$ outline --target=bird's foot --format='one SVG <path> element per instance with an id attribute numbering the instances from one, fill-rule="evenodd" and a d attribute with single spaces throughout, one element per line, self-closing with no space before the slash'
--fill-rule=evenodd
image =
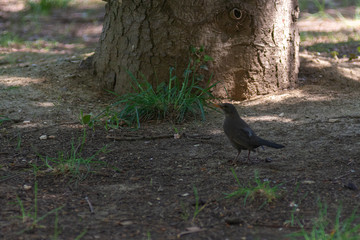
<path id="1" fill-rule="evenodd" d="M 238 165 L 238 161 L 236 160 L 228 160 L 227 162 L 229 165 L 236 166 Z"/>
<path id="2" fill-rule="evenodd" d="M 242 160 L 244 159 L 238 159 L 234 160 L 229 160 L 226 162 L 230 165 L 234 166 L 246 164 L 250 164 L 253 162 L 246 160 L 248 159 Z"/>
<path id="3" fill-rule="evenodd" d="M 244 158 L 242 161 L 243 163 L 248 164 L 255 164 L 260 162 L 260 159 L 256 158 Z"/>

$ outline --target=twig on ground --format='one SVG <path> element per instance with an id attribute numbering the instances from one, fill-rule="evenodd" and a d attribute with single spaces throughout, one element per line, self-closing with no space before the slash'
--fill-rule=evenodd
<path id="1" fill-rule="evenodd" d="M 118 141 L 131 141 L 148 140 L 161 139 L 170 138 L 174 138 L 174 134 L 170 134 L 172 135 L 167 135 L 149 136 L 135 136 L 131 137 L 119 136 L 115 136 L 107 135 L 106 138 L 108 139 L 112 139 Z"/>
<path id="2" fill-rule="evenodd" d="M 178 238 L 182 237 L 181 236 L 190 234 L 199 232 L 207 230 L 204 228 L 200 228 L 195 226 L 193 227 L 188 227 L 187 230 L 188 231 L 184 231 L 178 234 L 177 237 Z"/>
<path id="3" fill-rule="evenodd" d="M 348 172 L 348 173 L 341 175 L 333 179 L 336 180 L 337 180 L 347 176 L 351 174 L 353 172 Z"/>
<path id="4" fill-rule="evenodd" d="M 93 215 L 94 211 L 93 206 L 92 205 L 87 196 L 86 195 L 85 199 L 87 202 L 89 206 L 90 211 Z"/>
<path id="5" fill-rule="evenodd" d="M 106 138 L 108 139 L 112 139 L 118 141 L 130 141 L 149 140 L 161 139 L 170 138 L 175 138 L 175 134 L 164 134 L 166 135 L 148 136 L 133 136 L 129 137 L 123 136 L 117 136 L 107 135 Z M 189 135 L 184 133 L 180 135 L 180 138 L 196 139 L 200 139 L 204 140 L 211 139 L 211 137 L 209 136 L 198 135 L 198 134 L 193 135 Z"/>
<path id="6" fill-rule="evenodd" d="M 309 229 L 310 231 L 311 227 L 308 227 L 294 226 L 279 225 L 273 224 L 275 225 L 266 224 L 254 223 L 256 224 L 251 224 L 251 226 L 262 227 L 272 228 L 276 228 L 281 229 L 279 228 L 294 229 L 300 229 L 298 230 L 305 229 Z"/>

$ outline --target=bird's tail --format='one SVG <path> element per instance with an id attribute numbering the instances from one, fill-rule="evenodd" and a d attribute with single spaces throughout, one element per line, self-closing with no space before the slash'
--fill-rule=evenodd
<path id="1" fill-rule="evenodd" d="M 258 143 L 260 146 L 264 146 L 262 145 L 277 149 L 283 148 L 286 146 L 279 144 L 275 143 L 261 138 L 258 139 Z"/>

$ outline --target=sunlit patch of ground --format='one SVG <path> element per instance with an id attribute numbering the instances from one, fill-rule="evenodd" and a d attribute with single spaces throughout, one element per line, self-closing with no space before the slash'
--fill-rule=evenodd
<path id="1" fill-rule="evenodd" d="M 204 230 L 181 238 L 188 239 L 204 238 L 223 239 L 225 235 L 230 239 L 249 238 L 288 239 L 284 234 L 302 229 L 298 225 L 288 228 L 291 218 L 300 219 L 307 229 L 312 229 L 312 220 L 317 218 L 317 198 L 329 204 L 329 212 L 334 216 L 339 205 L 343 204 L 342 217 L 349 216 L 357 206 L 358 191 L 345 188 L 344 184 L 351 183 L 359 187 L 360 97 L 359 85 L 360 67 L 357 59 L 331 57 L 328 50 L 339 48 L 339 52 L 347 54 L 357 49 L 347 40 L 357 39 L 358 23 L 335 20 L 303 19 L 299 21 L 301 31 L 308 33 L 302 40 L 301 65 L 298 88 L 239 102 L 234 102 L 240 114 L 261 137 L 286 145 L 285 149 L 277 150 L 266 148 L 251 154 L 251 163 L 239 162 L 236 166 L 229 163 L 237 154 L 224 135 L 222 128 L 223 113 L 210 111 L 206 122 L 195 121 L 180 125 L 169 123 L 148 123 L 139 130 L 124 128 L 108 131 L 101 126 L 88 130 L 83 156 L 90 156 L 104 145 L 108 145 L 109 153 L 94 159 L 107 162 L 102 168 L 92 170 L 87 179 L 79 184 L 69 183 L 66 176 L 49 174 L 44 170 L 38 171 L 35 164 L 41 164 L 46 158 L 59 156 L 61 152 L 68 153 L 72 142 L 76 142 L 84 134 L 80 121 L 80 112 L 97 114 L 113 99 L 97 88 L 91 69 L 79 69 L 79 63 L 95 49 L 97 39 L 101 32 L 101 22 L 75 8 L 69 9 L 73 22 L 67 22 L 67 13 L 58 12 L 28 26 L 14 22 L 15 15 L 9 16 L 24 8 L 22 1 L 0 1 L 0 9 L 6 9 L 6 23 L 0 27 L 19 36 L 18 40 L 0 49 L 0 115 L 10 118 L 10 122 L 0 123 L 0 178 L 1 184 L 0 239 L 51 239 L 55 234 L 55 214 L 50 214 L 41 224 L 47 227 L 16 234 L 25 227 L 21 219 L 13 216 L 21 216 L 21 208 L 16 204 L 18 196 L 24 202 L 27 209 L 33 207 L 34 195 L 32 187 L 36 180 L 39 184 L 38 197 L 40 216 L 59 206 L 64 206 L 57 216 L 61 230 L 59 238 L 73 239 L 86 229 L 85 239 L 174 239 L 189 226 L 200 226 Z M 253 180 L 254 171 L 258 171 L 261 180 L 282 185 L 280 198 L 265 206 L 249 200 L 245 206 L 243 197 L 224 200 L 224 193 L 233 191 L 238 187 L 230 168 L 238 174 L 240 182 L 246 185 Z M 129 141 L 117 141 L 105 137 L 109 134 L 120 137 L 146 137 L 166 135 L 172 136 L 176 132 L 203 137 L 199 139 L 183 138 L 171 138 Z M 196 203 L 193 191 L 194 185 L 199 190 L 200 208 L 204 207 L 195 220 L 191 220 Z M 86 3 L 105 4 L 101 1 L 79 1 L 79 7 L 95 10 Z M 95 213 L 91 213 L 86 199 L 94 205 Z M 248 156 L 245 150 L 240 156 L 241 161 Z M 231 226 L 227 223 L 229 219 L 239 221 Z M 44 135 L 52 135 L 49 139 L 39 139 Z M 99 7 L 97 16 L 101 16 L 103 9 Z M 344 45 L 335 45 L 342 40 Z"/>

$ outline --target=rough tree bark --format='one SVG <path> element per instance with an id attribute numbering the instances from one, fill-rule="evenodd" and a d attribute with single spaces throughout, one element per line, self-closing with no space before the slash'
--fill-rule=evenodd
<path id="1" fill-rule="evenodd" d="M 207 54 L 215 60 L 211 63 L 209 71 L 214 73 L 213 79 L 220 82 L 214 91 L 214 95 L 240 100 L 254 96 L 292 87 L 296 84 L 299 65 L 298 55 L 299 39 L 297 24 L 299 9 L 297 0 L 187 0 L 179 1 L 153 0 L 149 1 L 133 0 L 108 0 L 104 25 L 98 47 L 95 52 L 93 64 L 95 73 L 106 89 L 110 89 L 120 94 L 130 91 L 130 78 L 126 70 L 130 71 L 135 74 L 141 73 L 153 82 L 168 80 L 169 66 L 185 66 L 189 58 L 189 46 L 204 46 Z"/>

